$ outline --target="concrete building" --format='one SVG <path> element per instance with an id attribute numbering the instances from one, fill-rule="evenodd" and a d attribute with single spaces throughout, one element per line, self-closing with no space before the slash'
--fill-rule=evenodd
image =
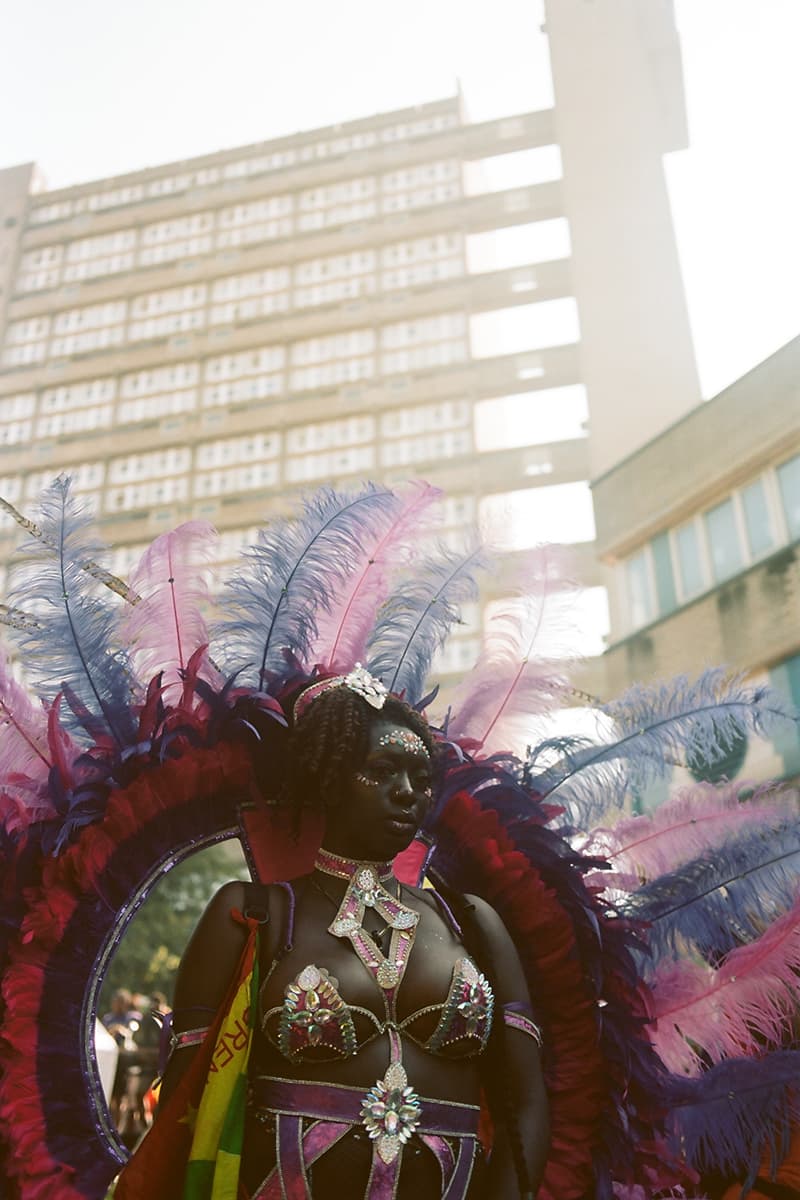
<path id="1" fill-rule="evenodd" d="M 696 408 L 593 482 L 599 555 L 613 570 L 610 646 L 605 656 L 608 686 L 613 695 L 637 680 L 650 680 L 682 671 L 694 676 L 703 667 L 725 663 L 755 679 L 768 679 L 800 707 L 800 341 L 798 337 L 708 402 Z M 800 741 L 790 736 L 778 738 L 773 752 L 745 765 L 755 773 L 800 773 Z"/>
<path id="2" fill-rule="evenodd" d="M 191 516 L 211 520 L 222 532 L 222 554 L 229 559 L 266 515 L 285 507 L 297 490 L 324 482 L 346 485 L 368 476 L 391 483 L 421 475 L 445 488 L 444 532 L 454 538 L 497 498 L 535 497 L 536 538 L 573 540 L 584 582 L 601 594 L 605 578 L 595 562 L 588 482 L 697 404 L 699 393 L 663 174 L 662 154 L 686 144 L 678 43 L 670 0 L 549 0 L 547 14 L 556 100 L 554 109 L 469 124 L 459 97 L 54 191 L 43 190 L 31 166 L 0 171 L 0 493 L 24 510 L 55 472 L 70 471 L 117 550 L 113 568 L 123 575 L 155 533 Z M 568 223 L 573 253 L 481 272 L 470 269 L 471 243 L 491 231 L 559 221 Z M 476 167 L 495 156 L 558 146 L 564 173 L 501 191 L 475 189 Z M 473 352 L 475 321 L 522 304 L 531 314 L 531 346 L 514 354 Z M 487 450 L 476 443 L 476 428 L 510 397 L 556 435 L 509 436 Z M 537 312 L 573 298 L 582 330 L 553 345 L 536 332 Z M 454 673 L 469 666 L 475 648 L 476 611 L 442 667 Z M 16 536 L 4 517 L 0 558 L 5 559 Z M 584 515 L 571 534 L 562 520 L 570 504 Z M 600 691 L 601 659 L 585 680 Z"/>

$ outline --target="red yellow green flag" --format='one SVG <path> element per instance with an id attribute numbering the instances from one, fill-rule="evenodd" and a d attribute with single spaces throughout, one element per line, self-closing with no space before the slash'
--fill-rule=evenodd
<path id="1" fill-rule="evenodd" d="M 212 1081 L 212 1091 L 220 1095 L 213 1081 L 224 1074 L 231 1083 L 229 1112 L 218 1125 L 219 1137 L 215 1158 L 220 1162 L 219 1184 L 221 1188 L 227 1171 L 229 1179 L 235 1161 L 237 1177 L 244 1118 L 245 1082 L 257 993 L 257 921 L 234 913 L 234 917 L 248 926 L 249 934 L 234 978 L 206 1037 L 169 1098 L 160 1106 L 155 1123 L 118 1178 L 115 1189 L 115 1200 L 174 1200 L 185 1195 L 212 1200 L 236 1196 L 236 1191 L 184 1192 L 190 1181 L 189 1169 L 192 1163 L 204 1162 L 194 1154 L 210 1152 L 206 1123 L 199 1120 L 207 1084 Z M 235 1011 L 247 1029 L 246 1051 L 243 1059 L 241 1026 L 232 1015 Z M 216 1184 L 216 1165 L 210 1174 L 212 1189 Z M 249 1004 L 243 1009 L 241 1003 L 242 996 L 248 997 Z M 227 1071 L 235 1055 L 237 1066 Z M 202 1169 L 198 1166 L 191 1169 L 197 1173 Z"/>

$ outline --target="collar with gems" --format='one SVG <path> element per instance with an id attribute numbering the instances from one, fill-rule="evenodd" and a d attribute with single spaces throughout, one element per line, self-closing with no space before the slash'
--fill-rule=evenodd
<path id="1" fill-rule="evenodd" d="M 393 875 L 392 862 L 370 861 L 354 859 L 338 855 L 320 846 L 315 860 L 314 868 L 322 873 L 338 878 L 352 880 L 357 876 L 358 872 L 365 868 L 371 869 L 380 881 L 389 880 Z"/>

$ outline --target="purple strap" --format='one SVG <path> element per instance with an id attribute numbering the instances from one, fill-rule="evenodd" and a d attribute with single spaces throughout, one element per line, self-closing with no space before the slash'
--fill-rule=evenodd
<path id="1" fill-rule="evenodd" d="M 282 1114 L 276 1120 L 277 1163 L 284 1200 L 312 1200 L 307 1184 L 302 1142 L 302 1118 L 298 1116 Z"/>
<path id="2" fill-rule="evenodd" d="M 531 1006 L 524 1002 L 511 1002 L 503 1005 L 503 1022 L 507 1027 L 516 1029 L 534 1040 L 541 1049 L 543 1043 L 542 1031 L 533 1018 L 533 1012 Z"/>
<path id="3" fill-rule="evenodd" d="M 288 901 L 288 912 L 284 935 L 284 944 L 282 952 L 284 954 L 288 953 L 293 947 L 294 931 L 296 907 L 296 897 L 295 892 L 291 884 L 287 881 L 277 881 L 276 886 L 283 888 L 287 895 Z"/>
<path id="4" fill-rule="evenodd" d="M 474 1138 L 461 1138 L 459 1146 L 458 1155 L 455 1168 L 443 1196 L 443 1200 L 465 1200 L 470 1182 L 474 1165 L 476 1149 L 476 1142 Z"/>
<path id="5" fill-rule="evenodd" d="M 320 1121 L 311 1126 L 303 1136 L 303 1158 L 307 1169 L 343 1137 L 352 1127 L 348 1124 L 340 1124 Z M 282 1200 L 283 1194 L 279 1169 L 276 1165 L 254 1194 L 251 1200 Z"/>
<path id="6" fill-rule="evenodd" d="M 461 941 L 463 941 L 463 934 L 462 929 L 451 908 L 441 894 L 435 889 L 430 889 L 436 901 L 440 907 L 455 936 Z"/>
<path id="7" fill-rule="evenodd" d="M 392 1200 L 395 1196 L 398 1177 L 402 1160 L 402 1153 L 398 1154 L 390 1164 L 385 1163 L 375 1151 L 373 1151 L 372 1163 L 366 1190 L 364 1196 L 364 1200 Z"/>
<path id="8" fill-rule="evenodd" d="M 434 1155 L 439 1163 L 442 1175 L 442 1189 L 443 1193 L 452 1173 L 455 1160 L 451 1147 L 445 1139 L 437 1135 L 430 1135 L 422 1134 L 421 1139 Z"/>
<path id="9" fill-rule="evenodd" d="M 503 1012 L 516 1013 L 534 1019 L 534 1014 L 533 1009 L 529 1002 L 522 1001 L 511 1001 L 503 1005 Z"/>
<path id="10" fill-rule="evenodd" d="M 361 1110 L 364 1099 L 364 1089 L 341 1085 L 290 1080 L 260 1076 L 253 1081 L 253 1101 L 256 1107 L 283 1113 L 357 1125 L 361 1123 Z M 417 1132 L 462 1137 L 474 1137 L 477 1130 L 479 1111 L 477 1106 L 420 1097 L 421 1107 L 421 1119 Z"/>

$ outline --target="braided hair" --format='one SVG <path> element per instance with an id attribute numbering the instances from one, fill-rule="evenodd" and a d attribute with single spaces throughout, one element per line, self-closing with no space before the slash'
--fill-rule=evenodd
<path id="1" fill-rule="evenodd" d="M 433 761 L 434 755 L 434 739 L 430 727 L 421 715 L 398 697 L 389 694 L 380 710 L 373 708 L 356 692 L 344 685 L 322 692 L 301 715 L 290 733 L 286 750 L 285 779 L 282 800 L 291 809 L 295 829 L 299 828 L 304 808 L 333 808 L 341 801 L 344 787 L 363 763 L 368 751 L 370 728 L 375 721 L 393 721 L 412 730 L 422 741 Z"/>

